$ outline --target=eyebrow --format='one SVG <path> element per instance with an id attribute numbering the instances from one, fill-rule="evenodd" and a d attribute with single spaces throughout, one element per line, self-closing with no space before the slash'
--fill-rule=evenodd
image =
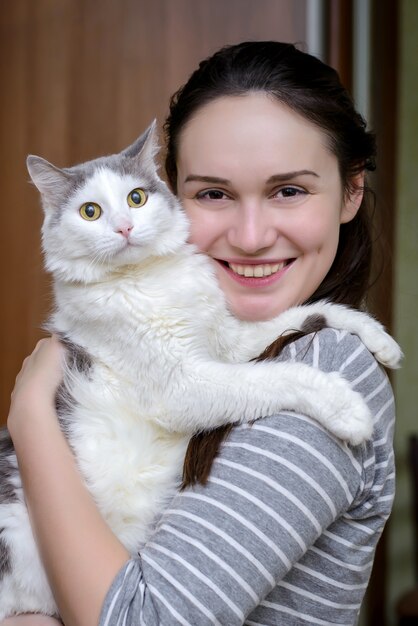
<path id="1" fill-rule="evenodd" d="M 305 175 L 310 175 L 319 178 L 319 176 L 316 172 L 309 170 L 298 170 L 289 172 L 272 175 L 266 182 L 269 184 L 279 183 L 283 182 Z M 201 182 L 213 184 L 230 185 L 230 180 L 219 177 L 211 176 L 205 176 L 193 174 L 189 174 L 185 179 L 184 183 L 191 182 Z"/>
<path id="2" fill-rule="evenodd" d="M 267 181 L 268 184 L 282 182 L 296 178 L 300 176 L 309 175 L 319 178 L 319 174 L 311 170 L 300 170 L 296 171 L 292 171 L 286 173 L 276 174 L 270 177 Z"/>
<path id="3" fill-rule="evenodd" d="M 231 182 L 227 179 L 226 179 L 218 177 L 208 176 L 204 176 L 191 174 L 186 177 L 186 178 L 184 182 L 186 183 L 191 181 L 198 182 L 204 182 L 214 184 L 228 184 Z"/>

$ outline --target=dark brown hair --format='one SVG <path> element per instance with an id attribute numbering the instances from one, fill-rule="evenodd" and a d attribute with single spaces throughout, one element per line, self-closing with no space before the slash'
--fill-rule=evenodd
<path id="1" fill-rule="evenodd" d="M 165 167 L 169 183 L 173 191 L 177 192 L 177 155 L 180 135 L 186 124 L 200 108 L 219 97 L 243 95 L 258 91 L 270 95 L 321 129 L 327 137 L 329 148 L 337 158 L 344 193 L 348 194 L 354 191 L 354 177 L 359 173 L 374 169 L 375 141 L 373 134 L 367 131 L 365 121 L 355 109 L 351 97 L 341 83 L 336 71 L 316 58 L 299 50 L 291 44 L 267 41 L 263 42 L 247 42 L 223 48 L 202 62 L 183 87 L 174 94 L 170 102 L 170 112 L 164 126 L 167 149 Z M 362 203 L 356 215 L 351 221 L 340 226 L 339 243 L 335 259 L 327 275 L 308 302 L 324 299 L 357 307 L 361 306 L 369 285 L 372 253 L 372 244 L 369 207 L 371 191 L 365 185 Z M 210 433 L 202 433 L 192 439 L 186 456 L 184 485 L 206 479 L 219 444 L 232 427 L 226 427 Z M 263 356 L 270 358 L 277 354 L 292 338 L 288 334 L 285 341 L 279 339 Z"/>

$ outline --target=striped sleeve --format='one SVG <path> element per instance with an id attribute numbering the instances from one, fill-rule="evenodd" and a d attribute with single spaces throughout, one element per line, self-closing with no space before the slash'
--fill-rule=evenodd
<path id="1" fill-rule="evenodd" d="M 214 463 L 208 484 L 178 494 L 162 518 L 156 531 L 137 559 L 132 559 L 119 573 L 107 595 L 100 620 L 100 626 L 173 624 L 206 625 L 279 624 L 283 626 L 307 624 L 354 624 L 370 574 L 375 547 L 391 508 L 394 483 L 392 443 L 393 427 L 393 397 L 385 374 L 356 336 L 326 328 L 313 337 L 306 337 L 291 345 L 280 358 L 306 362 L 325 371 L 340 371 L 367 400 L 375 417 L 374 439 L 358 447 L 350 447 L 337 440 L 308 416 L 285 412 L 233 430 Z"/>

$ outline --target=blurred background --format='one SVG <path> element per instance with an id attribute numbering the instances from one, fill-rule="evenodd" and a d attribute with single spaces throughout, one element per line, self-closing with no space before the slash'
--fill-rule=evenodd
<path id="1" fill-rule="evenodd" d="M 275 39 L 294 43 L 336 67 L 359 108 L 377 134 L 379 154 L 373 185 L 377 196 L 376 213 L 381 254 L 377 268 L 380 278 L 371 292 L 370 309 L 389 328 L 405 350 L 404 367 L 392 377 L 397 403 L 398 423 L 396 435 L 397 473 L 397 495 L 393 515 L 380 543 L 367 598 L 361 617 L 361 626 L 394 626 L 400 623 L 395 608 L 399 598 L 417 584 L 415 565 L 417 525 L 412 514 L 412 486 L 407 444 L 412 433 L 418 432 L 417 412 L 418 398 L 418 330 L 415 323 L 418 304 L 417 258 L 418 243 L 418 0 L 99 0 L 0 0 L 0 169 L 1 219 L 0 423 L 5 423 L 13 383 L 22 361 L 42 334 L 40 327 L 51 305 L 49 280 L 42 269 L 39 240 L 42 217 L 36 190 L 29 183 L 24 161 L 28 153 L 40 154 L 61 167 L 123 149 L 156 117 L 161 126 L 166 115 L 170 96 L 187 78 L 198 62 L 221 46 L 244 40 Z M 418 624 L 418 616 L 407 624 Z"/>

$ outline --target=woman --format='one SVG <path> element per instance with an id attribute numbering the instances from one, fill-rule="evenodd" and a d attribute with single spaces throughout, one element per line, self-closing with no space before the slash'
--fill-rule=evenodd
<path id="1" fill-rule="evenodd" d="M 17 379 L 8 422 L 16 448 L 36 536 L 65 625 L 162 624 L 355 624 L 369 577 L 375 548 L 391 508 L 394 486 L 392 439 L 394 419 L 393 397 L 385 374 L 357 337 L 327 328 L 316 333 L 276 344 L 265 354 L 284 360 L 299 360 L 327 371 L 340 370 L 364 396 L 376 418 L 373 440 L 352 449 L 333 438 L 309 417 L 286 412 L 231 430 L 215 456 L 225 430 L 192 440 L 185 463 L 185 488 L 175 499 L 138 559 L 132 559 L 102 520 L 83 485 L 56 420 L 52 398 L 60 377 L 61 350 L 55 338 L 40 342 Z M 332 69 L 288 44 L 256 42 L 224 48 L 203 63 L 173 98 L 166 126 L 167 146 L 166 172 L 172 189 L 178 194 L 191 220 L 191 238 L 213 261 L 220 283 L 234 315 L 247 320 L 269 319 L 293 305 L 324 298 L 360 307 L 368 286 L 371 249 L 367 209 L 365 173 L 373 167 L 374 141 Z M 6 624 L 55 623 L 49 618 L 25 616 L 4 620 Z"/>

